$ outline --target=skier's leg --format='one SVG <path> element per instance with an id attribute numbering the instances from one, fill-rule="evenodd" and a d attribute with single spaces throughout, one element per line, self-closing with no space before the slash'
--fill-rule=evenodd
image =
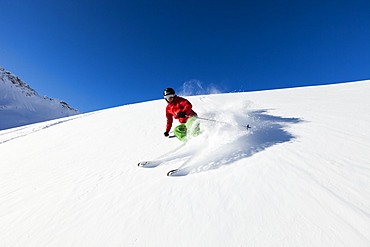
<path id="1" fill-rule="evenodd" d="M 196 117 L 192 117 L 187 120 L 186 124 L 185 124 L 188 131 L 188 135 L 194 137 L 199 135 L 200 133 L 200 125 L 199 121 L 195 121 L 198 119 Z"/>
<path id="2" fill-rule="evenodd" d="M 181 124 L 176 127 L 175 126 L 174 132 L 175 136 L 180 140 L 182 141 L 186 141 L 187 129 L 185 124 Z"/>

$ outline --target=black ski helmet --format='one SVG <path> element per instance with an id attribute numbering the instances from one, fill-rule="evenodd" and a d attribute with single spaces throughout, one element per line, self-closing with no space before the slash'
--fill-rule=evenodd
<path id="1" fill-rule="evenodd" d="M 174 89 L 170 88 L 166 88 L 163 93 L 164 96 L 171 95 L 175 95 L 175 93 Z"/>

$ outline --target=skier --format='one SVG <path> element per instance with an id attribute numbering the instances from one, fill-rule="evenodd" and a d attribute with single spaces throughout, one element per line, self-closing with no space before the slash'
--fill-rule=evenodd
<path id="1" fill-rule="evenodd" d="M 178 119 L 181 124 L 174 128 L 174 132 L 175 136 L 180 140 L 186 142 L 189 136 L 196 136 L 200 134 L 199 122 L 194 123 L 198 114 L 192 110 L 192 105 L 187 99 L 177 96 L 173 88 L 168 88 L 164 90 L 164 97 L 168 104 L 166 108 L 166 116 L 167 120 L 166 131 L 164 132 L 164 136 L 167 137 L 169 136 L 169 132 L 171 129 L 173 121 L 173 118 Z"/>

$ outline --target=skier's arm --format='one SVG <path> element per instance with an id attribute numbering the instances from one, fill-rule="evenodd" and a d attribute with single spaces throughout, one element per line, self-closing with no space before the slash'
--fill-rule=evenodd
<path id="1" fill-rule="evenodd" d="M 173 121 L 173 117 L 172 114 L 166 111 L 167 124 L 166 125 L 166 132 L 169 132 L 171 129 Z"/>
<path id="2" fill-rule="evenodd" d="M 192 104 L 187 100 L 185 100 L 183 106 L 184 107 L 183 110 L 186 114 L 186 115 L 190 115 L 192 110 Z"/>

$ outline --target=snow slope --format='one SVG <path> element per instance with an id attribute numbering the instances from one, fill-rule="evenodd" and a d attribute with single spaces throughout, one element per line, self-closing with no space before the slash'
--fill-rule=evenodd
<path id="1" fill-rule="evenodd" d="M 55 99 L 50 98 L 46 96 L 40 97 L 36 91 L 19 78 L 10 72 L 7 71 L 0 66 L 0 130 L 11 128 L 58 118 L 80 114 L 81 112 L 71 107 L 65 102 Z"/>
<path id="2" fill-rule="evenodd" d="M 202 135 L 189 141 L 187 145 L 155 167 L 147 168 L 136 167 L 139 161 L 154 159 L 181 144 L 174 138 L 163 138 L 165 119 L 164 115 L 165 101 L 160 100 L 131 105 L 0 131 L 0 246 L 238 246 L 370 246 L 370 129 L 370 80 L 343 84 L 256 92 L 188 97 L 199 116 L 242 125 L 249 124 L 254 127 L 250 130 L 229 124 L 217 124 L 206 121 L 201 121 Z M 167 177 L 166 172 L 186 162 L 177 176 Z"/>

